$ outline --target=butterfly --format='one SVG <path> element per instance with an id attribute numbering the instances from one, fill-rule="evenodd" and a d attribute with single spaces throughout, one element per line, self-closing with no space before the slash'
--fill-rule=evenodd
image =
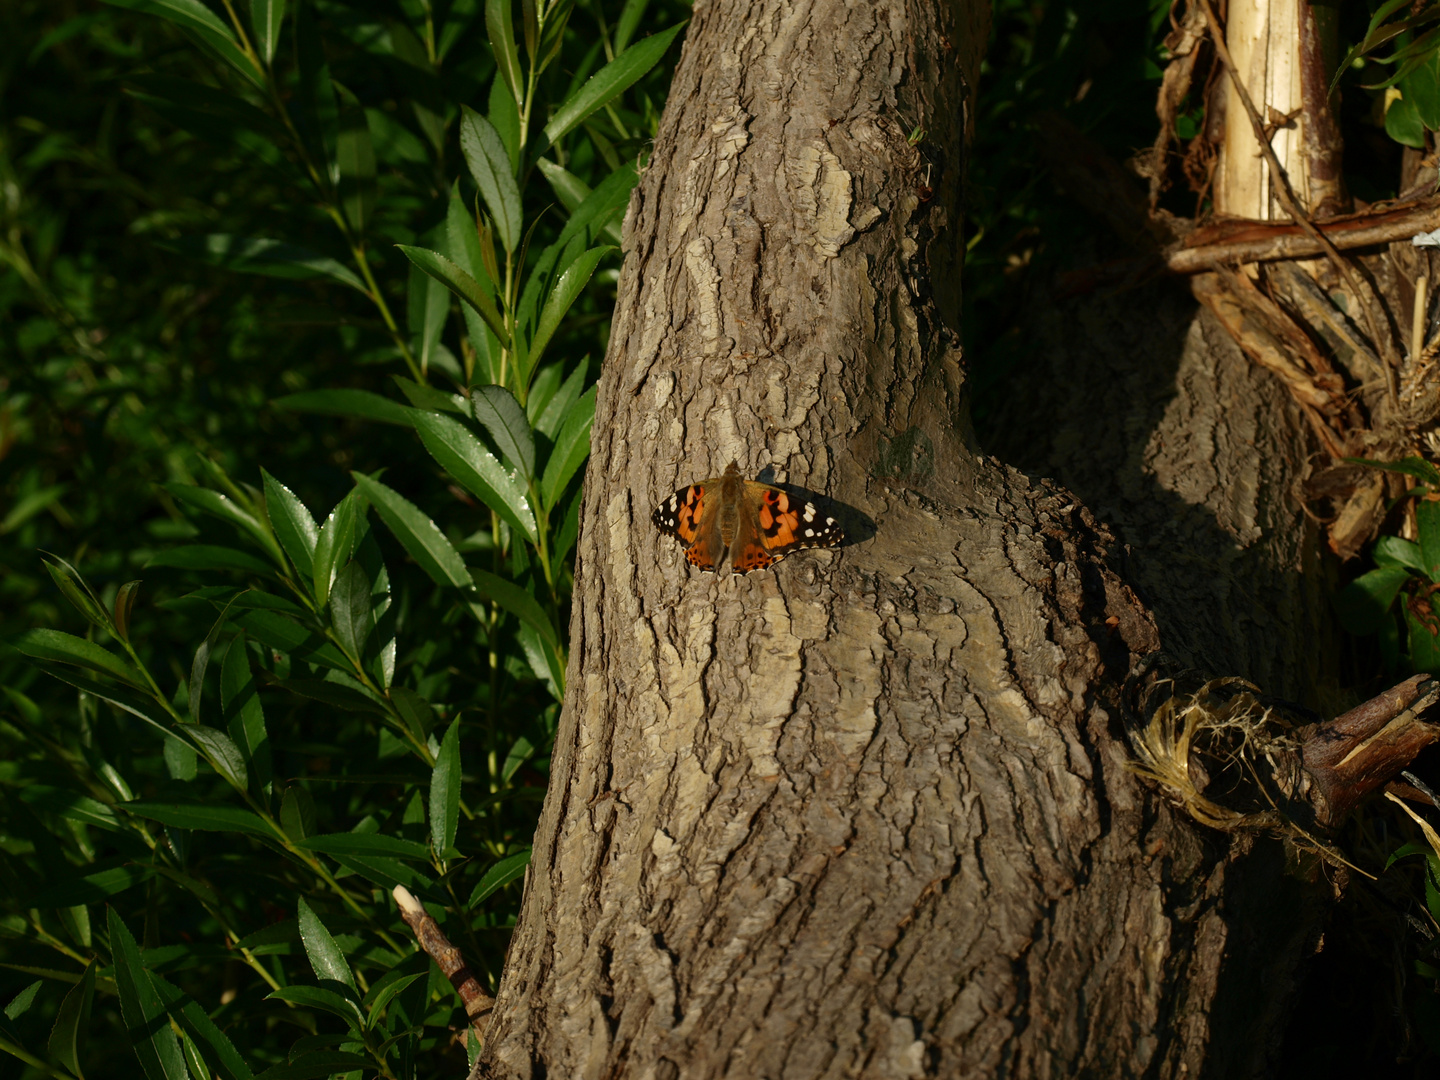
<path id="1" fill-rule="evenodd" d="M 739 574 L 764 569 L 793 551 L 813 547 L 829 547 L 841 543 L 845 534 L 834 518 L 822 514 L 811 502 L 801 502 L 782 489 L 742 478 L 737 462 L 732 461 L 722 476 L 683 487 L 653 510 L 652 521 L 661 532 L 674 536 L 685 546 L 687 562 L 703 571 L 716 571 L 729 551 L 729 566 Z"/>

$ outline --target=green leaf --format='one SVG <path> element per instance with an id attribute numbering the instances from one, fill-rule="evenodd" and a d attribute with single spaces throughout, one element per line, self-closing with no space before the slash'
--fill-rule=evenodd
<path id="1" fill-rule="evenodd" d="M 201 1005 L 161 976 L 152 971 L 149 975 L 153 987 L 169 1015 L 175 1018 L 190 1035 L 201 1044 L 200 1049 L 208 1066 L 228 1080 L 251 1080 L 253 1073 L 224 1032 L 214 1023 Z M 204 1053 L 207 1046 L 211 1052 Z"/>
<path id="2" fill-rule="evenodd" d="M 531 850 L 528 850 L 503 858 L 489 868 L 472 892 L 466 906 L 472 910 L 503 886 L 522 876 L 531 859 Z"/>
<path id="3" fill-rule="evenodd" d="M 18 790 L 17 795 L 28 805 L 54 813 L 61 817 L 113 831 L 120 827 L 120 821 L 108 805 L 72 789 L 56 787 L 44 784 L 32 784 Z"/>
<path id="4" fill-rule="evenodd" d="M 267 995 L 267 999 L 276 999 L 329 1012 L 356 1026 L 363 1026 L 363 1018 L 356 1003 L 336 991 L 321 987 L 294 984 L 282 987 Z"/>
<path id="5" fill-rule="evenodd" d="M 298 392 L 275 399 L 272 403 L 274 407 L 292 411 L 359 418 L 404 426 L 408 423 L 404 405 L 370 391 L 354 389 L 331 389 Z"/>
<path id="6" fill-rule="evenodd" d="M 428 977 L 428 971 L 405 975 L 392 979 L 391 975 L 397 975 L 401 973 L 392 971 L 379 982 L 366 997 L 364 1003 L 368 1009 L 369 1014 L 368 1025 L 373 1028 L 388 1003 L 405 989 L 420 979 Z"/>
<path id="7" fill-rule="evenodd" d="M 563 701 L 564 674 L 562 662 L 557 647 L 541 637 L 533 627 L 525 623 L 517 630 L 516 637 L 525 655 L 526 660 L 535 676 L 545 684 L 556 701 Z"/>
<path id="8" fill-rule="evenodd" d="M 1411 541 L 1407 541 L 1395 536 L 1381 536 L 1376 541 L 1371 553 L 1378 565 L 1405 565 L 1425 575 L 1426 572 L 1419 545 Z"/>
<path id="9" fill-rule="evenodd" d="M 21 497 L 14 502 L 0 523 L 0 535 L 4 535 L 15 530 L 50 506 L 58 502 L 61 497 L 69 491 L 69 485 L 59 484 L 45 487 Z"/>
<path id="10" fill-rule="evenodd" d="M 675 37 L 684 26 L 683 22 L 669 29 L 642 40 L 627 49 L 593 76 L 561 105 L 544 128 L 544 136 L 549 144 L 553 144 L 595 112 L 607 104 L 645 75 L 661 58 Z"/>
<path id="11" fill-rule="evenodd" d="M 273 62 L 285 16 L 285 0 L 251 0 L 251 13 L 256 47 L 268 67 Z"/>
<path id="12" fill-rule="evenodd" d="M 539 407 L 537 416 L 532 407 L 535 397 L 533 390 L 526 411 L 531 415 L 533 427 L 553 441 L 571 408 L 582 392 L 589 367 L 588 356 L 582 360 L 548 400 Z"/>
<path id="13" fill-rule="evenodd" d="M 82 904 L 98 903 L 147 881 L 154 876 L 155 871 L 150 867 L 131 865 L 125 865 L 94 872 L 52 885 L 30 898 L 30 905 L 41 909 L 58 908 Z"/>
<path id="14" fill-rule="evenodd" d="M 1433 582 L 1440 582 L 1440 501 L 1421 499 L 1415 503 L 1415 511 L 1418 534 L 1418 541 L 1423 565 L 1426 573 Z"/>
<path id="15" fill-rule="evenodd" d="M 231 739 L 239 751 L 245 768 L 254 783 L 257 794 L 268 800 L 273 771 L 270 746 L 261 702 L 253 676 L 245 638 L 242 633 L 231 642 L 222 664 L 220 692 L 223 712 Z"/>
<path id="16" fill-rule="evenodd" d="M 205 638 L 194 654 L 188 685 L 188 710 L 192 719 L 198 721 L 201 717 L 201 709 L 206 675 L 210 658 L 224 629 L 231 608 L 235 603 L 236 598 L 232 597 L 225 605 Z"/>
<path id="17" fill-rule="evenodd" d="M 596 388 L 592 386 L 571 408 L 555 440 L 555 444 L 547 463 L 541 485 L 542 496 L 548 510 L 555 505 L 571 479 L 590 454 L 590 437 L 595 409 Z"/>
<path id="18" fill-rule="evenodd" d="M 471 581 L 462 558 L 438 527 L 414 505 L 387 486 L 359 472 L 352 472 L 358 487 L 407 551 L 437 584 L 467 588 Z"/>
<path id="19" fill-rule="evenodd" d="M 578 257 L 564 270 L 542 309 L 535 333 L 530 344 L 529 363 L 535 365 L 554 335 L 565 315 L 589 282 L 600 259 L 614 249 L 608 246 L 590 249 Z"/>
<path id="20" fill-rule="evenodd" d="M 1361 576 L 1340 590 L 1332 600 L 1341 623 L 1349 632 L 1361 635 L 1372 634 L 1378 631 L 1398 592 L 1412 574 L 1407 567 L 1393 565 L 1380 567 Z"/>
<path id="21" fill-rule="evenodd" d="M 533 434 L 523 409 L 510 391 L 502 386 L 492 384 L 471 388 L 471 399 L 476 418 L 488 431 L 503 455 L 520 471 L 522 478 L 528 481 L 535 474 L 535 450 Z"/>
<path id="22" fill-rule="evenodd" d="M 314 596 L 318 605 L 326 604 L 339 571 L 350 559 L 354 551 L 363 513 L 362 496 L 353 489 L 332 511 L 319 531 L 313 559 Z"/>
<path id="23" fill-rule="evenodd" d="M 392 379 L 409 400 L 412 407 L 425 410 L 443 412 L 470 417 L 470 408 L 468 398 L 456 393 L 451 393 L 429 386 L 420 384 L 399 375 L 392 375 Z"/>
<path id="24" fill-rule="evenodd" d="M 167 734 L 172 718 L 152 699 L 108 683 L 103 683 L 76 673 L 65 667 L 36 661 L 37 665 L 48 674 L 138 717 Z"/>
<path id="25" fill-rule="evenodd" d="M 546 641 L 558 647 L 559 643 L 557 631 L 544 610 L 531 594 L 521 587 L 496 575 L 483 570 L 472 568 L 469 572 L 480 595 L 496 603 L 536 629 Z"/>
<path id="26" fill-rule="evenodd" d="M 522 206 L 520 192 L 513 173 L 509 154 L 500 135 L 488 120 L 463 104 L 460 137 L 462 153 L 490 212 L 502 244 L 507 253 L 513 253 L 520 242 L 522 229 Z"/>
<path id="27" fill-rule="evenodd" d="M 47 629 L 32 629 L 22 633 L 13 642 L 14 647 L 23 654 L 34 659 L 70 664 L 117 679 L 142 692 L 149 689 L 142 674 L 129 664 L 93 642 L 59 631 Z"/>
<path id="28" fill-rule="evenodd" d="M 222 20 L 198 0 L 105 0 L 109 5 L 158 16 L 182 28 L 219 56 L 261 89 L 264 89 L 264 77 L 242 50 L 230 30 Z"/>
<path id="29" fill-rule="evenodd" d="M 518 104 L 523 100 L 524 79 L 520 65 L 513 28 L 511 0 L 485 0 L 485 18 L 487 32 L 499 74 Z"/>
<path id="30" fill-rule="evenodd" d="M 271 527 L 277 539 L 300 573 L 307 577 L 313 575 L 313 559 L 319 531 L 311 513 L 291 490 L 261 468 L 266 500 L 265 506 Z"/>
<path id="31" fill-rule="evenodd" d="M 178 483 L 167 483 L 164 488 L 177 498 L 238 527 L 253 537 L 271 556 L 282 570 L 287 566 L 283 553 L 273 536 L 261 522 L 247 510 L 239 506 L 228 496 L 207 488 Z"/>
<path id="32" fill-rule="evenodd" d="M 149 1080 L 187 1080 L 188 1075 L 179 1042 L 167 1021 L 165 1010 L 143 965 L 135 940 L 112 906 L 107 912 L 111 948 L 114 960 L 114 975 L 124 1021 L 131 1041 Z"/>
<path id="33" fill-rule="evenodd" d="M 364 570 L 356 561 L 352 559 L 337 576 L 331 590 L 329 601 L 335 633 L 343 648 L 357 659 L 363 655 L 364 647 L 375 627 L 375 621 L 371 606 L 370 582 Z"/>
<path id="34" fill-rule="evenodd" d="M 509 337 L 504 321 L 493 300 L 472 276 L 443 255 L 426 249 L 404 245 L 396 245 L 411 261 L 426 273 L 443 283 L 478 314 L 503 347 L 509 347 Z"/>
<path id="35" fill-rule="evenodd" d="M 1424 126 L 1414 102 L 1406 96 L 1391 102 L 1385 112 L 1384 123 L 1386 133 L 1397 142 L 1416 149 L 1423 149 L 1425 145 Z"/>
<path id="36" fill-rule="evenodd" d="M 375 833 L 327 833 L 310 837 L 298 846 L 332 856 L 377 856 L 412 861 L 429 864 L 431 857 L 429 849 L 423 844 L 401 838 Z"/>
<path id="37" fill-rule="evenodd" d="M 48 552 L 42 552 L 42 562 L 55 584 L 70 603 L 93 624 L 107 630 L 111 629 L 110 616 L 78 571 L 65 560 Z"/>
<path id="38" fill-rule="evenodd" d="M 253 610 L 236 617 L 232 620 L 263 644 L 298 659 L 321 664 L 343 672 L 352 671 L 352 666 L 342 653 L 323 637 L 287 616 L 273 611 Z"/>
<path id="39" fill-rule="evenodd" d="M 446 472 L 514 528 L 536 543 L 537 529 L 533 511 L 521 486 L 503 465 L 463 423 L 438 413 L 416 410 L 412 414 L 412 423 L 427 449 Z"/>
<path id="40" fill-rule="evenodd" d="M 316 829 L 316 811 L 313 798 L 305 788 L 296 783 L 287 788 L 282 801 L 281 814 L 282 827 L 291 840 L 297 843 L 314 834 Z"/>
<path id="41" fill-rule="evenodd" d="M 428 370 L 439 345 L 445 322 L 450 310 L 450 295 L 444 284 L 426 274 L 418 266 L 411 264 L 407 292 L 407 319 L 409 331 L 417 344 L 417 352 L 422 372 Z M 435 243 L 440 242 L 443 227 L 432 231 L 424 238 Z"/>
<path id="42" fill-rule="evenodd" d="M 503 142 L 510 162 L 510 172 L 518 174 L 520 163 L 520 118 L 515 98 L 504 84 L 502 76 L 498 73 L 492 81 L 488 102 L 488 119 Z"/>
<path id="43" fill-rule="evenodd" d="M 92 960 L 86 967 L 80 981 L 65 996 L 58 1011 L 49 1039 L 48 1048 L 52 1056 L 59 1060 L 77 1077 L 84 1080 L 80 1062 L 83 1057 L 83 1040 L 88 1033 L 96 980 L 95 973 L 96 962 Z"/>
<path id="44" fill-rule="evenodd" d="M 278 685 L 291 692 L 344 710 L 384 717 L 388 715 L 382 704 L 364 692 L 341 683 L 318 679 L 293 678 L 280 681 Z"/>
<path id="45" fill-rule="evenodd" d="M 28 1011 L 45 980 L 36 980 L 18 993 L 5 1007 L 4 1014 L 8 1020 L 14 1021 Z"/>
<path id="46" fill-rule="evenodd" d="M 435 714 L 428 701 L 418 693 L 406 687 L 397 686 L 391 688 L 390 694 L 391 700 L 408 730 L 422 743 L 426 741 L 430 730 L 435 721 Z"/>
<path id="47" fill-rule="evenodd" d="M 627 0 L 616 23 L 613 47 L 618 52 L 622 52 L 628 44 L 635 31 L 639 26 L 645 10 L 648 4 L 648 0 Z"/>
<path id="48" fill-rule="evenodd" d="M 553 246 L 564 247 L 575 236 L 587 231 L 593 237 L 602 231 L 617 247 L 623 241 L 619 213 L 628 203 L 632 192 L 638 181 L 638 174 L 633 166 L 627 165 L 613 171 L 593 191 L 579 178 L 553 162 L 542 158 L 537 164 L 561 202 L 570 212 L 570 218 Z"/>
<path id="49" fill-rule="evenodd" d="M 373 628 L 361 656 L 362 663 L 375 679 L 382 690 L 388 690 L 393 681 L 397 650 L 396 632 L 399 614 L 392 609 L 390 578 L 378 544 L 373 534 L 367 529 L 356 551 L 355 562 L 364 573 L 369 597 L 369 607 Z"/>
<path id="50" fill-rule="evenodd" d="M 1403 605 L 1403 611 L 1408 631 L 1410 663 L 1414 670 L 1440 676 L 1440 642 L 1435 635 L 1417 616 L 1409 605 Z M 1427 599 L 1425 603 L 1431 607 L 1432 619 L 1436 613 Z"/>
<path id="51" fill-rule="evenodd" d="M 355 95 L 336 82 L 335 88 L 340 104 L 335 152 L 335 160 L 338 172 L 337 194 L 345 219 L 357 234 L 363 234 L 371 224 L 377 192 L 377 175 L 375 153 L 366 115 Z"/>
<path id="52" fill-rule="evenodd" d="M 236 571 L 268 576 L 274 574 L 274 567 L 258 557 L 237 549 L 221 546 L 196 544 L 184 545 L 158 553 L 145 564 L 146 569 L 157 567 L 172 567 L 180 569 Z"/>
<path id="53" fill-rule="evenodd" d="M 205 831 L 230 832 L 256 836 L 268 839 L 277 839 L 277 833 L 258 815 L 242 808 L 213 803 L 166 803 L 146 801 L 135 801 L 119 804 L 119 808 L 136 816 L 158 821 L 167 826 Z"/>
<path id="54" fill-rule="evenodd" d="M 121 641 L 128 641 L 131 615 L 142 581 L 136 580 L 125 583 L 117 591 L 113 614 L 115 632 Z"/>
<path id="55" fill-rule="evenodd" d="M 301 939 L 317 979 L 330 980 L 342 983 L 352 991 L 356 991 L 355 979 L 344 956 L 327 929 L 302 897 L 297 902 L 297 917 Z"/>
<path id="56" fill-rule="evenodd" d="M 459 743 L 460 725 L 458 720 L 451 723 L 444 737 L 432 771 L 429 792 L 429 806 L 431 843 L 438 857 L 454 846 L 459 817 L 459 808 L 462 776 Z"/>
<path id="57" fill-rule="evenodd" d="M 369 295 L 369 290 L 355 273 L 338 261 L 309 249 L 273 239 L 236 236 L 228 234 L 211 234 L 155 243 L 157 247 L 216 266 L 238 272 L 293 279 L 307 279 L 326 277 Z"/>

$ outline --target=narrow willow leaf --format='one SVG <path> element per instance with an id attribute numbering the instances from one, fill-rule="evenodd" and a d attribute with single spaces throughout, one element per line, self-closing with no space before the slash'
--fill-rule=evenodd
<path id="1" fill-rule="evenodd" d="M 458 826 L 461 785 L 461 766 L 459 741 L 460 725 L 458 720 L 451 723 L 441 743 L 441 748 L 432 771 L 429 792 L 429 807 L 431 844 L 437 856 L 444 857 L 444 853 L 453 847 Z"/>
<path id="2" fill-rule="evenodd" d="M 1440 501 L 1429 499 L 1419 499 L 1415 505 L 1415 513 L 1421 557 L 1427 576 L 1434 582 L 1440 582 Z"/>
<path id="3" fill-rule="evenodd" d="M 352 476 L 377 513 L 400 541 L 407 551 L 437 584 L 468 588 L 471 580 L 462 558 L 438 527 L 412 503 L 387 486 L 361 473 L 353 472 Z"/>
<path id="4" fill-rule="evenodd" d="M 306 248 L 273 239 L 237 236 L 226 234 L 212 234 L 156 243 L 156 247 L 233 271 L 283 278 L 302 279 L 326 277 L 369 295 L 369 291 L 361 279 L 346 266 L 334 259 Z"/>
<path id="5" fill-rule="evenodd" d="M 306 577 L 312 576 L 314 555 L 319 529 L 311 513 L 291 490 L 262 468 L 262 475 L 266 499 L 265 504 L 271 527 L 277 539 L 299 572 Z"/>
<path id="6" fill-rule="evenodd" d="M 235 741 L 219 730 L 198 724 L 183 724 L 174 728 L 175 736 L 192 745 L 222 777 L 226 779 L 237 792 L 245 793 L 248 785 L 248 773 L 244 757 Z"/>
<path id="7" fill-rule="evenodd" d="M 281 809 L 281 821 L 283 829 L 293 842 L 298 843 L 316 832 L 316 811 L 314 801 L 308 790 L 298 783 L 293 783 L 285 791 Z"/>
<path id="8" fill-rule="evenodd" d="M 84 1039 L 88 1033 L 96 980 L 95 975 L 96 962 L 92 960 L 86 967 L 81 979 L 65 996 L 58 1011 L 48 1043 L 49 1052 L 59 1060 L 80 1080 L 85 1080 L 80 1063 L 83 1057 Z"/>
<path id="9" fill-rule="evenodd" d="M 122 1015 L 133 1046 L 149 1080 L 187 1080 L 188 1074 L 178 1040 L 166 1019 L 166 1013 L 143 965 L 137 943 L 112 906 L 107 912 L 116 986 L 120 1000 Z"/>
<path id="10" fill-rule="evenodd" d="M 466 907 L 472 910 L 500 888 L 522 876 L 531 859 L 531 850 L 527 850 L 501 859 L 488 870 L 473 890 Z"/>
<path id="11" fill-rule="evenodd" d="M 1427 573 L 1419 545 L 1396 536 L 1381 536 L 1376 541 L 1372 549 L 1372 556 L 1378 565 L 1396 564 L 1406 566 L 1423 574 Z"/>
<path id="12" fill-rule="evenodd" d="M 116 635 L 123 641 L 128 641 L 130 620 L 141 583 L 138 579 L 126 583 L 118 589 L 114 604 L 113 618 Z"/>
<path id="13" fill-rule="evenodd" d="M 285 16 L 285 0 L 251 0 L 251 14 L 256 46 L 267 66 L 273 62 Z"/>
<path id="14" fill-rule="evenodd" d="M 443 283 L 465 303 L 478 314 L 503 347 L 508 347 L 510 338 L 502 317 L 493 300 L 472 276 L 440 253 L 406 245 L 396 245 L 411 261 L 425 272 Z"/>
<path id="15" fill-rule="evenodd" d="M 106 804 L 70 788 L 56 787 L 36 782 L 18 790 L 18 797 L 28 805 L 49 811 L 67 819 L 81 822 L 111 831 L 119 829 L 120 823 L 113 810 Z"/>
<path id="16" fill-rule="evenodd" d="M 345 219 L 357 234 L 363 234 L 371 224 L 376 199 L 377 173 L 374 149 L 366 115 L 358 100 L 350 91 L 336 82 L 335 87 L 340 103 L 335 158 L 338 173 L 337 194 Z"/>
<path id="17" fill-rule="evenodd" d="M 192 570 L 211 570 L 236 571 L 260 575 L 271 575 L 274 568 L 268 563 L 256 556 L 241 550 L 222 546 L 221 545 L 184 545 L 159 552 L 145 564 L 145 568 L 164 567 Z"/>
<path id="18" fill-rule="evenodd" d="M 329 1012 L 358 1027 L 363 1026 L 363 1018 L 357 1004 L 344 995 L 330 989 L 299 984 L 282 987 L 267 995 L 267 999 L 276 999 Z M 326 1075 L 330 1072 L 327 1066 Z"/>
<path id="19" fill-rule="evenodd" d="M 529 624 L 524 624 L 516 631 L 516 636 L 531 670 L 540 681 L 545 684 L 556 701 L 563 701 L 563 669 L 557 649 L 547 641 Z"/>
<path id="20" fill-rule="evenodd" d="M 507 253 L 514 253 L 521 239 L 522 227 L 522 209 L 520 192 L 513 173 L 509 154 L 501 137 L 489 120 L 463 104 L 460 138 L 462 152 L 493 219 L 501 243 Z"/>
<path id="21" fill-rule="evenodd" d="M 639 25 L 649 0 L 627 0 L 616 23 L 613 46 L 617 53 L 623 52 Z"/>
<path id="22" fill-rule="evenodd" d="M 294 118 L 311 165 L 317 173 L 322 192 L 328 196 L 333 192 L 335 180 L 334 151 L 338 135 L 338 103 L 327 64 L 313 4 L 298 3 L 294 21 L 297 77 Z"/>
<path id="23" fill-rule="evenodd" d="M 551 145 L 631 86 L 654 67 L 685 24 L 680 24 L 638 42 L 627 49 L 593 76 L 561 105 L 544 128 L 544 136 Z"/>
<path id="24" fill-rule="evenodd" d="M 223 713 L 231 739 L 238 748 L 245 766 L 258 794 L 268 800 L 273 771 L 271 750 L 258 688 L 253 677 L 245 636 L 241 634 L 232 641 L 222 663 L 220 688 Z"/>
<path id="25" fill-rule="evenodd" d="M 50 675 L 138 717 L 167 735 L 171 718 L 155 700 L 109 683 L 103 683 L 80 674 L 65 666 L 36 661 L 37 666 Z"/>
<path id="26" fill-rule="evenodd" d="M 326 927 L 302 897 L 297 901 L 297 915 L 301 939 L 312 968 L 317 978 L 331 980 L 342 983 L 352 991 L 356 990 L 355 978 L 344 956 Z"/>
<path id="27" fill-rule="evenodd" d="M 544 610 L 531 594 L 520 586 L 486 571 L 472 568 L 470 572 L 479 595 L 496 603 L 536 629 L 547 642 L 558 648 L 559 643 L 557 631 Z"/>
<path id="28" fill-rule="evenodd" d="M 535 451 L 533 433 L 523 409 L 510 391 L 502 386 L 493 384 L 472 388 L 471 399 L 476 418 L 487 430 L 504 456 L 519 470 L 523 479 L 527 481 L 535 474 Z"/>
<path id="29" fill-rule="evenodd" d="M 521 486 L 504 466 L 464 424 L 447 416 L 415 409 L 411 420 L 427 449 L 446 472 L 513 527 L 525 534 L 534 543 L 537 539 L 537 528 L 533 512 Z"/>
<path id="30" fill-rule="evenodd" d="M 485 0 L 485 18 L 487 32 L 499 74 L 504 80 L 511 94 L 518 103 L 523 100 L 524 81 L 514 35 L 511 0 Z"/>
<path id="31" fill-rule="evenodd" d="M 163 745 L 163 756 L 167 771 L 171 779 L 187 783 L 193 781 L 198 774 L 198 754 L 192 745 L 173 736 L 167 736 Z"/>
<path id="32" fill-rule="evenodd" d="M 405 406 L 372 391 L 353 389 L 333 389 L 298 392 L 280 397 L 272 402 L 274 407 L 293 411 L 350 417 L 401 425 L 406 424 Z"/>
<path id="33" fill-rule="evenodd" d="M 258 815 L 242 808 L 212 803 L 187 803 L 135 801 L 129 803 L 119 804 L 118 808 L 139 817 L 158 821 L 166 826 L 203 831 L 232 832 L 277 840 L 277 833 Z"/>
<path id="34" fill-rule="evenodd" d="M 548 400 L 543 403 L 533 418 L 534 427 L 553 441 L 575 402 L 580 397 L 589 368 L 589 356 L 582 360 Z"/>
<path id="35" fill-rule="evenodd" d="M 252 1080 L 253 1072 L 230 1040 L 212 1020 L 200 1003 L 151 970 L 149 976 L 156 993 L 169 1014 L 174 1017 L 195 1041 L 208 1066 L 227 1080 Z"/>
<path id="36" fill-rule="evenodd" d="M 595 409 L 596 387 L 591 387 L 571 408 L 555 440 L 555 445 L 547 462 L 541 485 L 542 497 L 548 510 L 554 506 L 563 493 L 570 480 L 589 456 L 591 431 Z"/>
<path id="37" fill-rule="evenodd" d="M 200 721 L 205 678 L 210 658 L 218 642 L 236 598 L 231 598 L 225 605 L 205 638 L 194 654 L 188 685 L 188 710 L 192 720 Z"/>
<path id="38" fill-rule="evenodd" d="M 390 579 L 383 555 L 373 533 L 367 530 L 363 540 L 357 547 L 355 561 L 363 570 L 367 584 L 371 618 L 373 628 L 360 658 L 364 667 L 371 673 L 383 691 L 388 689 L 393 681 L 397 651 L 397 613 L 392 606 Z"/>
<path id="39" fill-rule="evenodd" d="M 392 375 L 392 379 L 405 395 L 413 408 L 444 412 L 469 417 L 471 413 L 469 399 L 461 394 L 447 392 L 430 386 L 422 385 L 399 375 Z"/>
<path id="40" fill-rule="evenodd" d="M 264 89 L 264 77 L 247 55 L 243 52 L 228 26 L 199 0 L 104 0 L 114 6 L 158 16 L 182 28 L 261 89 Z"/>
<path id="41" fill-rule="evenodd" d="M 614 248 L 605 246 L 591 249 L 578 257 L 564 270 L 542 309 L 535 333 L 530 343 L 529 364 L 535 364 L 554 335 L 566 313 L 590 280 L 599 261 Z"/>
<path id="42" fill-rule="evenodd" d="M 445 322 L 450 309 L 450 294 L 443 283 L 425 273 L 413 263 L 410 268 L 407 290 L 407 321 L 422 372 L 428 371 L 439 345 Z"/>
<path id="43" fill-rule="evenodd" d="M 320 664 L 341 671 L 350 672 L 351 665 L 341 652 L 319 634 L 303 626 L 294 619 L 273 611 L 253 610 L 236 617 L 234 621 L 257 640 L 269 647 L 297 659 Z"/>
<path id="44" fill-rule="evenodd" d="M 364 1001 L 369 1013 L 368 1024 L 373 1028 L 383 1013 L 386 1005 L 404 990 L 420 979 L 429 977 L 428 971 L 405 975 L 393 970 L 374 986 Z M 400 976 L 395 979 L 390 976 Z"/>
<path id="45" fill-rule="evenodd" d="M 376 833 L 352 833 L 322 834 L 311 837 L 300 845 L 307 849 L 334 856 L 347 855 L 374 855 L 429 864 L 432 854 L 425 844 Z"/>
<path id="46" fill-rule="evenodd" d="M 40 989 L 45 984 L 43 979 L 32 983 L 17 993 L 5 1007 L 3 1011 L 6 1018 L 12 1021 L 16 1020 L 27 1012 L 32 1005 Z"/>
<path id="47" fill-rule="evenodd" d="M 34 659 L 73 665 L 117 679 L 138 690 L 148 691 L 148 685 L 142 674 L 133 667 L 97 644 L 61 631 L 38 628 L 23 632 L 12 643 L 19 652 Z"/>
<path id="48" fill-rule="evenodd" d="M 279 681 L 278 685 L 291 692 L 344 710 L 384 717 L 388 715 L 383 705 L 368 693 L 341 683 L 318 679 L 291 678 Z"/>
<path id="49" fill-rule="evenodd" d="M 515 99 L 504 83 L 498 71 L 491 84 L 488 108 L 488 118 L 504 144 L 511 164 L 511 172 L 518 175 L 520 167 L 520 117 Z"/>
<path id="50" fill-rule="evenodd" d="M 29 905 L 43 909 L 67 907 L 72 905 L 98 903 L 147 881 L 154 876 L 155 871 L 149 867 L 128 865 L 95 872 L 55 884 L 29 897 Z"/>
<path id="51" fill-rule="evenodd" d="M 42 562 L 53 581 L 70 603 L 93 624 L 107 630 L 111 630 L 110 616 L 78 571 L 64 559 L 47 552 L 42 552 Z"/>
<path id="52" fill-rule="evenodd" d="M 331 590 L 329 600 L 333 627 L 342 647 L 358 661 L 375 626 L 371 607 L 370 583 L 364 569 L 352 559 L 338 574 Z"/>
<path id="53" fill-rule="evenodd" d="M 208 488 L 178 483 L 166 483 L 165 488 L 175 497 L 201 510 L 236 526 L 254 538 L 271 557 L 282 570 L 287 566 L 283 553 L 273 535 L 252 513 L 238 505 L 228 496 Z"/>
<path id="54" fill-rule="evenodd" d="M 435 714 L 428 701 L 418 693 L 408 688 L 397 686 L 391 689 L 391 701 L 400 715 L 406 727 L 419 742 L 425 743 L 435 719 Z"/>
<path id="55" fill-rule="evenodd" d="M 319 531 L 313 559 L 313 578 L 315 602 L 319 605 L 326 604 L 340 568 L 348 562 L 353 554 L 363 509 L 358 493 L 352 490 L 332 511 Z"/>

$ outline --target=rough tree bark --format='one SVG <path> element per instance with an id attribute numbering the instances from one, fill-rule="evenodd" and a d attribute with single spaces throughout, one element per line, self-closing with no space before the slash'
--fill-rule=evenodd
<path id="1" fill-rule="evenodd" d="M 1150 615 L 1128 586 L 1125 550 L 1070 493 L 981 455 L 970 432 L 957 334 L 965 81 L 984 38 L 984 5 L 717 2 L 697 7 L 649 166 L 627 219 L 629 252 L 601 385 L 583 520 L 567 696 L 524 902 L 476 1077 L 1241 1076 L 1260 1070 L 1274 1038 L 1273 971 L 1288 972 L 1307 943 L 1278 845 L 1258 843 L 1246 858 L 1180 820 L 1127 770 L 1118 691 L 1135 662 L 1161 644 Z M 718 473 L 730 459 L 837 499 L 853 541 L 741 578 L 698 575 L 648 523 L 651 507 L 681 484 Z"/>

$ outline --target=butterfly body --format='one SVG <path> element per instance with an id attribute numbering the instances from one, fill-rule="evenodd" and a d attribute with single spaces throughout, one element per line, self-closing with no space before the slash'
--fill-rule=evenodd
<path id="1" fill-rule="evenodd" d="M 766 568 L 796 549 L 835 546 L 845 537 L 835 518 L 822 514 L 813 504 L 798 499 L 782 489 L 743 478 L 734 460 L 723 475 L 681 488 L 657 507 L 651 518 L 659 530 L 678 539 L 685 546 L 687 562 L 701 570 L 713 572 L 728 560 L 729 567 L 740 574 Z"/>

